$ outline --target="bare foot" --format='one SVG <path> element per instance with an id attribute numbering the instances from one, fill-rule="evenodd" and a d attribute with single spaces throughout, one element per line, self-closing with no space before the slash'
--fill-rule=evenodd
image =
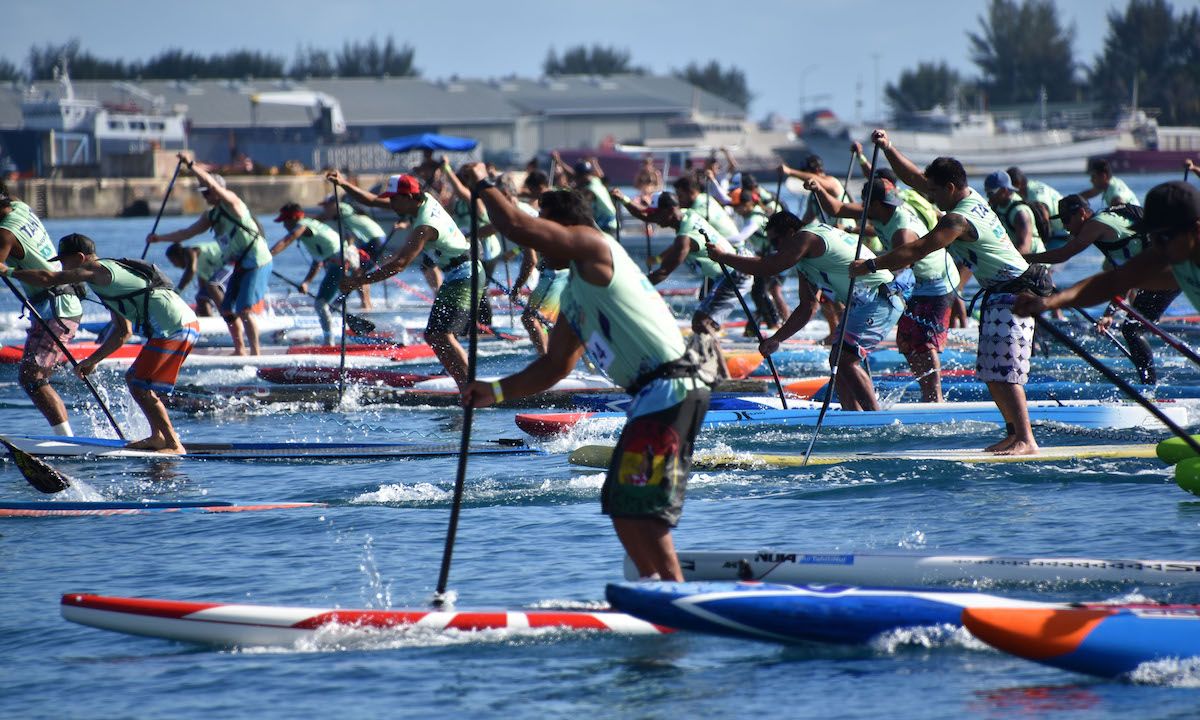
<path id="1" fill-rule="evenodd" d="M 186 455 L 186 449 L 181 445 L 180 445 L 158 448 L 156 450 L 159 454 L 176 455 Z"/>
<path id="2" fill-rule="evenodd" d="M 985 448 L 983 452 L 996 453 L 1002 453 L 1008 449 L 1016 440 L 1015 436 L 1005 436 L 1004 439 Z"/>
<path id="3" fill-rule="evenodd" d="M 163 439 L 152 436 L 144 439 L 127 443 L 125 447 L 128 449 L 141 450 L 150 450 L 157 451 L 162 449 L 167 445 Z"/>
<path id="4" fill-rule="evenodd" d="M 1040 452 L 1038 446 L 1034 440 L 1030 439 L 1028 440 L 1016 440 L 1007 447 L 994 453 L 998 455 L 1006 455 L 1021 456 L 1036 455 Z"/>

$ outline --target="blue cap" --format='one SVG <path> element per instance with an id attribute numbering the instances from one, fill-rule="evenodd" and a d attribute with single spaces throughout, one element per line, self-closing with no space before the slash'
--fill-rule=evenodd
<path id="1" fill-rule="evenodd" d="M 1012 182 L 1010 177 L 1006 171 L 996 171 L 987 176 L 984 184 L 985 192 L 990 195 L 997 190 L 1002 189 L 1006 189 L 1012 191 L 1016 189 Z"/>

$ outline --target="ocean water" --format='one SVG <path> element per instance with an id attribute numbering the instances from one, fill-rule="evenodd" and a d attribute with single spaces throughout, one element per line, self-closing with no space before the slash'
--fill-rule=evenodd
<path id="1" fill-rule="evenodd" d="M 959 718 L 963 717 L 1182 718 L 1196 716 L 1200 671 L 1190 665 L 1149 670 L 1137 681 L 1104 681 L 1050 669 L 1001 654 L 962 634 L 937 629 L 897 632 L 864 647 L 788 646 L 686 634 L 634 639 L 561 632 L 528 635 L 341 631 L 299 648 L 222 651 L 86 628 L 60 619 L 58 597 L 67 592 L 319 607 L 426 608 L 437 580 L 456 464 L 448 459 L 339 463 L 175 461 L 76 461 L 56 463 L 78 481 L 62 499 L 216 499 L 243 502 L 321 501 L 327 508 L 240 514 L 0 520 L 0 716 L 16 718 L 415 717 L 742 717 L 759 714 L 830 718 Z M 1085 460 L 1025 465 L 967 466 L 949 463 L 872 463 L 804 469 L 694 473 L 676 543 L 686 549 L 775 548 L 809 551 L 897 550 L 1199 559 L 1200 500 L 1176 488 L 1169 470 L 1154 460 Z M 568 465 L 565 452 L 581 444 L 614 441 L 612 432 L 585 431 L 539 444 L 546 456 L 471 458 L 450 584 L 461 609 L 598 605 L 606 583 L 622 579 L 621 550 L 597 503 L 602 472 Z M 340 409 L 276 406 L 255 411 L 174 416 L 182 436 L 192 440 L 350 440 L 455 442 L 462 427 L 460 410 L 359 405 Z M 999 437 L 997 428 L 979 423 L 822 431 L 818 451 L 981 446 Z M 999 586 L 982 589 L 1017 597 L 1081 600 L 1142 599 L 1200 602 L 1200 588 L 1040 587 Z M 51 233 L 88 232 L 114 255 L 137 255 L 150 220 L 48 221 Z M 733 429 L 704 433 L 699 444 L 747 450 L 803 450 L 809 429 L 759 431 Z M 42 433 L 45 423 L 22 400 L 12 367 L 0 367 L 0 432 Z M 1042 444 L 1106 444 L 1160 439 L 1163 432 L 1037 428 Z M 477 411 L 473 438 L 520 437 L 508 409 Z M 76 383 L 63 382 L 78 432 L 106 433 Z M 144 430 L 114 371 L 99 375 L 124 426 Z M 0 465 L 0 500 L 43 500 L 6 461 Z M 523 344 L 512 351 L 483 353 L 480 373 L 510 372 L 533 352 Z M 244 381 L 252 371 L 184 370 L 208 383 Z M 1200 374 L 1176 362 L 1166 373 L 1171 382 L 1196 383 Z M 1067 266 L 1064 280 L 1082 275 L 1097 263 L 1089 255 Z M 295 277 L 305 266 L 296 252 L 280 268 Z M 1096 379 L 1079 368 L 1068 379 Z M 162 228 L 178 227 L 185 220 L 166 218 Z M 1153 183 L 1134 178 L 1139 193 Z"/>

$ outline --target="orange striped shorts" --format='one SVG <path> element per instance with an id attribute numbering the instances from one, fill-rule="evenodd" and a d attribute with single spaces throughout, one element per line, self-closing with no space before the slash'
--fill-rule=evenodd
<path id="1" fill-rule="evenodd" d="M 199 322 L 192 322 L 166 338 L 150 339 L 143 348 L 126 374 L 126 383 L 132 387 L 139 387 L 163 393 L 172 393 L 181 367 L 199 337 Z"/>

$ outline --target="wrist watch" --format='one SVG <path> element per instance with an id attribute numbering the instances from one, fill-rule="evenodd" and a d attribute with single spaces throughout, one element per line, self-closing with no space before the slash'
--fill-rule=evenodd
<path id="1" fill-rule="evenodd" d="M 878 269 L 875 258 L 870 258 L 865 261 L 865 266 L 869 272 L 873 273 L 878 271 Z"/>
<path id="2" fill-rule="evenodd" d="M 483 190 L 496 187 L 495 183 L 489 178 L 485 177 L 477 182 L 473 191 L 477 194 L 481 193 Z"/>

